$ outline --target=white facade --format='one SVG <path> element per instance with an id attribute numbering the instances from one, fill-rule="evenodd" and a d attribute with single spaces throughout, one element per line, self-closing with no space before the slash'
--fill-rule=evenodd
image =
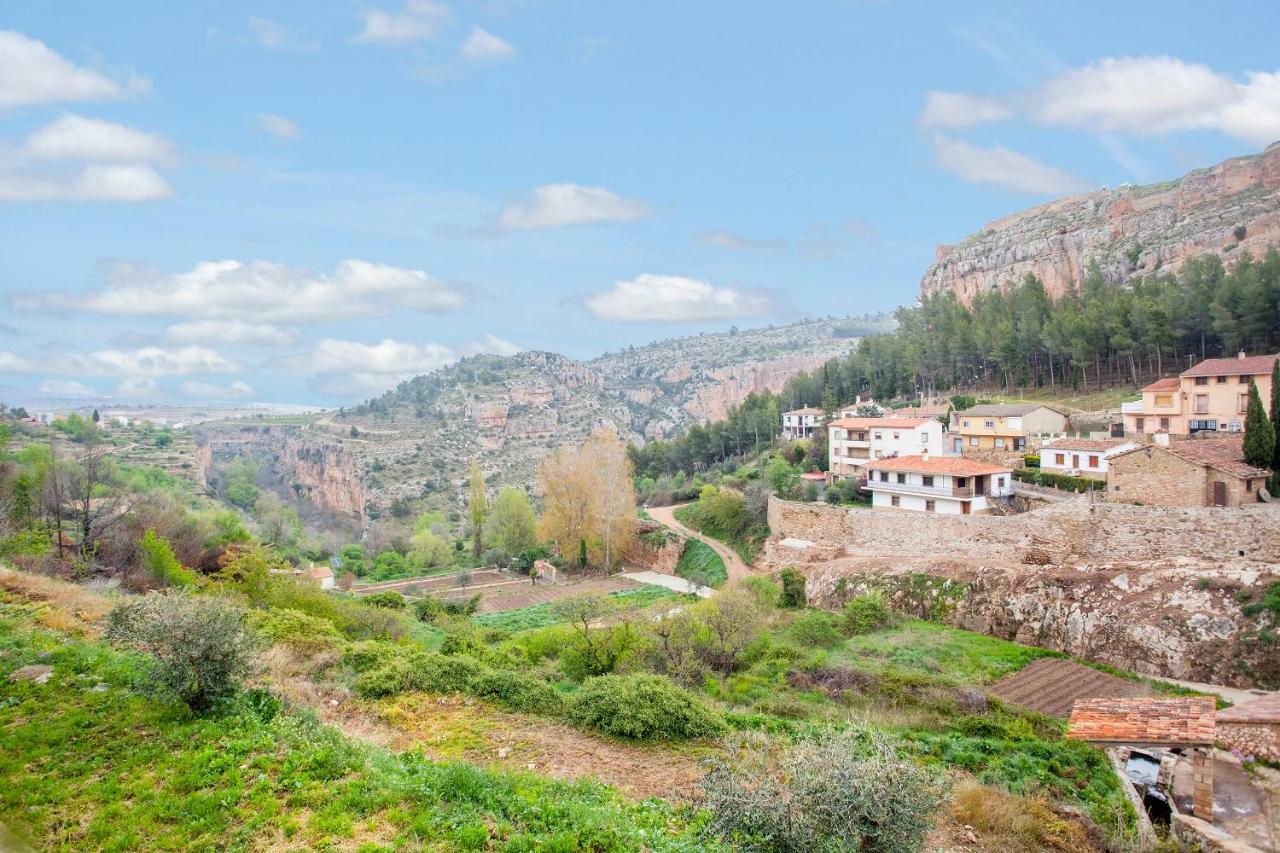
<path id="1" fill-rule="evenodd" d="M 782 438 L 787 439 L 807 439 L 815 428 L 821 426 L 825 414 L 821 409 L 813 408 L 806 408 L 785 412 L 782 416 Z"/>
<path id="2" fill-rule="evenodd" d="M 1128 442 L 1093 441 L 1089 440 L 1078 441 L 1067 439 L 1055 441 L 1042 447 L 1040 451 L 1040 469 L 1047 472 L 1105 479 L 1109 458 L 1116 455 L 1138 447 L 1136 443 Z"/>
<path id="3" fill-rule="evenodd" d="M 828 449 L 829 469 L 834 478 L 862 477 L 862 468 L 869 462 L 881 459 L 927 453 L 936 456 L 955 455 L 945 440 L 943 424 L 935 418 L 896 419 L 892 418 L 842 418 L 828 424 Z"/>
<path id="4" fill-rule="evenodd" d="M 973 469 L 984 473 L 949 473 L 944 466 L 933 466 L 923 457 L 908 457 L 900 460 L 905 463 L 918 463 L 923 470 L 898 470 L 879 468 L 873 462 L 869 468 L 866 489 L 872 491 L 872 508 L 892 509 L 962 515 L 988 513 L 996 498 L 1010 497 L 1014 492 L 1012 470 L 985 466 Z"/>

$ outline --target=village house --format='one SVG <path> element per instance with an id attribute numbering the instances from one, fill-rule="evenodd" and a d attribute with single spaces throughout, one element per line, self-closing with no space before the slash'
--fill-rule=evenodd
<path id="1" fill-rule="evenodd" d="M 1265 486 L 1269 473 L 1243 461 L 1243 437 L 1203 438 L 1172 440 L 1166 433 L 1158 433 L 1153 443 L 1115 454 L 1108 460 L 1107 493 L 1111 501 L 1160 506 L 1233 507 L 1258 501 L 1258 492 Z"/>
<path id="2" fill-rule="evenodd" d="M 870 461 L 892 457 L 930 453 L 940 455 L 949 455 L 945 446 L 943 424 L 935 418 L 865 417 L 850 417 L 834 420 L 828 424 L 828 446 L 829 476 L 833 480 L 864 476 L 862 468 Z"/>
<path id="3" fill-rule="evenodd" d="M 1280 354 L 1248 356 L 1242 350 L 1236 357 L 1206 359 L 1178 376 L 1159 380 L 1143 388 L 1141 400 L 1122 404 L 1125 435 L 1152 435 L 1161 431 L 1181 436 L 1202 432 L 1237 433 L 1243 431 L 1250 381 L 1256 383 L 1264 406 L 1269 412 L 1272 370 Z"/>
<path id="4" fill-rule="evenodd" d="M 871 461 L 866 465 L 867 481 L 865 488 L 872 491 L 872 507 L 965 515 L 989 513 L 999 499 L 1011 496 L 1014 490 L 1011 466 L 997 465 L 954 456 L 944 457 L 922 454 Z"/>
<path id="5" fill-rule="evenodd" d="M 805 439 L 809 438 L 813 431 L 822 425 L 825 413 L 821 408 L 808 407 L 782 413 L 782 438 L 786 440 Z"/>
<path id="6" fill-rule="evenodd" d="M 1110 457 L 1138 447 L 1138 444 L 1120 439 L 1092 439 L 1060 438 L 1043 445 L 1040 450 L 1040 470 L 1051 473 L 1105 479 Z"/>
<path id="7" fill-rule="evenodd" d="M 949 439 L 953 453 L 967 453 L 1008 450 L 1023 452 L 1027 449 L 1028 438 L 1037 439 L 1048 436 L 1060 436 L 1068 430 L 1068 418 L 1056 409 L 1042 404 L 1030 403 L 1026 404 L 1006 404 L 978 405 L 962 412 L 952 414 Z"/>
<path id="8" fill-rule="evenodd" d="M 865 415 L 869 409 L 874 410 L 876 414 L 871 416 L 878 416 L 886 410 L 871 397 L 864 398 L 860 395 L 857 395 L 853 403 L 840 407 L 838 414 L 840 418 L 851 418 Z M 860 415 L 859 410 L 862 410 L 863 415 Z"/>
<path id="9" fill-rule="evenodd" d="M 333 571 L 327 566 L 316 566 L 307 573 L 308 579 L 322 590 L 329 591 L 335 587 L 335 580 Z"/>

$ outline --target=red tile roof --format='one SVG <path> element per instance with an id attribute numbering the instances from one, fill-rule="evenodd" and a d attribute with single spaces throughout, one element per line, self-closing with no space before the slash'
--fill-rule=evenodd
<path id="1" fill-rule="evenodd" d="M 1099 452 L 1103 452 L 1114 449 L 1123 445 L 1135 443 L 1121 439 L 1097 439 L 1061 438 L 1042 446 L 1042 450 L 1065 450 Z"/>
<path id="2" fill-rule="evenodd" d="M 961 476 L 978 476 L 1001 473 L 1009 473 L 1013 470 L 1012 466 L 1003 466 L 984 463 L 962 457 L 932 456 L 902 456 L 871 461 L 867 465 L 867 469 Z M 870 481 L 867 488 L 874 488 L 876 484 Z"/>
<path id="3" fill-rule="evenodd" d="M 1194 377 L 1228 375 L 1253 375 L 1270 374 L 1280 353 L 1270 355 L 1207 359 L 1180 374 L 1181 377 Z"/>
<path id="4" fill-rule="evenodd" d="M 902 407 L 889 410 L 892 417 L 934 417 L 946 415 L 950 407 L 944 404 L 913 407 Z"/>
<path id="5" fill-rule="evenodd" d="M 1280 724 L 1280 691 L 1276 691 L 1265 696 L 1239 704 L 1218 712 L 1217 718 L 1220 722 Z"/>
<path id="6" fill-rule="evenodd" d="M 1211 697 L 1180 697 L 1176 698 L 1095 698 L 1078 700 L 1074 703 L 1066 737 L 1096 743 L 1160 744 L 1165 745 L 1211 745 L 1215 739 L 1215 700 Z"/>
<path id="7" fill-rule="evenodd" d="M 925 417 L 914 418 L 894 417 L 853 417 L 837 419 L 831 422 L 827 426 L 849 429 L 888 428 L 904 428 L 909 429 L 917 427 L 937 419 Z"/>
<path id="8" fill-rule="evenodd" d="M 1203 439 L 1196 438 L 1171 441 L 1167 447 L 1156 444 L 1145 445 L 1117 454 L 1114 459 L 1144 450 L 1163 451 L 1196 465 L 1206 466 L 1240 479 L 1256 479 L 1269 477 L 1269 472 L 1250 465 L 1243 460 L 1243 437 L 1234 437 Z"/>
<path id="9" fill-rule="evenodd" d="M 1143 393 L 1148 392 L 1174 391 L 1180 389 L 1181 382 L 1179 377 L 1167 377 L 1158 380 L 1141 389 Z"/>
<path id="10" fill-rule="evenodd" d="M 314 568 L 308 573 L 310 578 L 315 579 L 333 578 L 333 571 L 327 566 L 319 566 Z"/>

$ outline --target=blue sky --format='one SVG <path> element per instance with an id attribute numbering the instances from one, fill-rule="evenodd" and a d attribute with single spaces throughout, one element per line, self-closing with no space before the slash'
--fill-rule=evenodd
<path id="1" fill-rule="evenodd" d="M 958 241 L 990 219 L 1072 191 L 1165 179 L 1280 140 L 1280 8 L 1273 4 L 1077 3 L 1068 8 L 1016 3 L 920 4 L 818 0 L 807 3 L 595 3 L 572 0 L 260 2 L 8 4 L 0 17 L 0 385 L 60 392 L 344 404 L 468 353 L 548 349 L 581 358 L 682 333 L 886 310 L 911 302 L 937 243 Z"/>

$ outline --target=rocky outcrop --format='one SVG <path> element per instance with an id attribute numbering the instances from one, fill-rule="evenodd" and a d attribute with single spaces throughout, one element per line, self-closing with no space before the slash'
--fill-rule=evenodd
<path id="1" fill-rule="evenodd" d="M 758 393 L 767 390 L 775 392 L 781 391 L 786 382 L 796 374 L 820 367 L 827 359 L 826 355 L 784 357 L 767 361 L 739 363 L 706 372 L 704 382 L 691 390 L 691 397 L 684 404 L 683 409 L 697 421 L 704 422 L 725 419 L 731 407 L 738 405 L 751 393 Z"/>
<path id="2" fill-rule="evenodd" d="M 1034 273 L 1055 298 L 1074 288 L 1083 278 L 1091 263 L 1095 261 L 1109 282 L 1120 283 L 1135 275 L 1175 272 L 1188 257 L 1214 252 L 1229 260 L 1247 253 L 1259 257 L 1270 245 L 1280 243 L 1280 146 L 1277 142 L 1258 155 L 1236 158 L 1163 184 L 1105 189 L 1067 197 L 996 220 L 958 245 L 941 245 L 921 282 L 921 295 L 952 293 L 967 306 L 978 293 L 1007 288 Z"/>

